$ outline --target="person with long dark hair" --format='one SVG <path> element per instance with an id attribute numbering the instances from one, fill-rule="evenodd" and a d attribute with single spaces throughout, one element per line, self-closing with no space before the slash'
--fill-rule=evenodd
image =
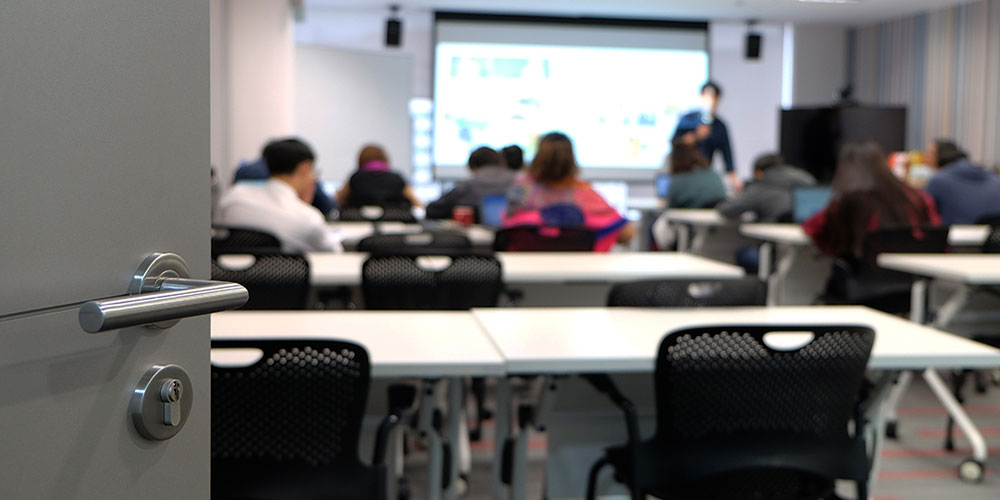
<path id="1" fill-rule="evenodd" d="M 880 146 L 876 142 L 846 143 L 840 153 L 832 187 L 831 199 L 826 208 L 803 223 L 803 228 L 819 250 L 829 256 L 861 259 L 867 235 L 881 228 L 911 227 L 918 238 L 921 227 L 940 226 L 941 221 L 932 198 L 923 191 L 910 187 L 891 173 L 887 165 L 886 157 Z"/>
<path id="2" fill-rule="evenodd" d="M 563 133 L 553 132 L 542 137 L 534 157 L 526 172 L 519 177 L 507 195 L 507 210 L 503 217 L 503 227 L 530 226 L 571 227 L 582 227 L 596 231 L 595 251 L 609 251 L 615 242 L 627 243 L 634 234 L 634 227 L 587 183 L 578 178 L 579 169 L 570 138 Z"/>

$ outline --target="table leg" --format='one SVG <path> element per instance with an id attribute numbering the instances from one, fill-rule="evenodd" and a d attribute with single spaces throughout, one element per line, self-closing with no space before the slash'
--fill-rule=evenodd
<path id="1" fill-rule="evenodd" d="M 758 273 L 758 278 L 762 281 L 769 280 L 772 273 L 771 264 L 773 258 L 774 246 L 773 242 L 765 242 L 760 245 L 759 250 Z"/>
<path id="2" fill-rule="evenodd" d="M 985 463 L 988 456 L 986 444 L 982 435 L 964 409 L 951 392 L 936 370 L 929 368 L 922 373 L 924 378 L 938 399 L 945 407 L 969 441 L 973 452 L 973 458 L 981 463 Z"/>
<path id="3" fill-rule="evenodd" d="M 495 419 L 493 474 L 493 481 L 492 496 L 493 500 L 503 500 L 505 496 L 505 487 L 502 480 L 503 454 L 504 445 L 510 433 L 510 383 L 508 377 L 499 377 L 497 391 L 497 409 Z"/>
<path id="4" fill-rule="evenodd" d="M 894 373 L 887 372 L 881 374 L 872 390 L 866 413 L 866 418 L 869 423 L 867 434 L 867 443 L 871 467 L 868 482 L 868 492 L 870 497 L 874 497 L 880 465 L 880 454 L 883 447 L 886 421 L 884 407 L 893 385 Z"/>
<path id="5" fill-rule="evenodd" d="M 965 307 L 968 302 L 971 290 L 969 286 L 965 284 L 960 284 L 958 289 L 954 292 L 938 310 L 933 325 L 937 328 L 944 328 L 949 325 L 956 315 Z"/>
<path id="6" fill-rule="evenodd" d="M 435 405 L 435 380 L 424 380 L 421 387 L 420 402 L 418 417 L 418 429 L 427 440 L 428 450 L 428 469 L 427 500 L 437 500 L 441 499 L 442 481 L 442 468 L 443 464 L 442 443 L 437 431 L 433 425 L 433 417 Z"/>
<path id="7" fill-rule="evenodd" d="M 926 279 L 921 278 L 915 280 L 912 285 L 911 292 L 911 303 L 910 320 L 920 324 L 925 324 L 927 316 L 926 309 L 928 284 Z"/>
<path id="8" fill-rule="evenodd" d="M 449 485 L 445 493 L 445 498 L 449 500 L 456 500 L 458 496 L 457 482 L 459 475 L 462 442 L 461 435 L 461 427 L 460 422 L 464 417 L 462 402 L 464 394 L 464 378 L 449 378 L 448 389 L 448 423 L 447 428 L 451 455 L 450 466 L 448 471 Z M 468 445 L 467 441 L 463 444 Z"/>
<path id="9" fill-rule="evenodd" d="M 690 229 L 688 225 L 684 224 L 675 224 L 677 247 L 678 252 L 688 252 L 690 248 Z"/>
<path id="10" fill-rule="evenodd" d="M 777 245 L 778 259 L 775 271 L 770 277 L 768 282 L 767 301 L 767 305 L 778 305 L 784 285 L 784 283 L 798 255 L 798 248 L 793 245 Z"/>
<path id="11" fill-rule="evenodd" d="M 900 400 L 907 389 L 912 379 L 912 372 L 908 371 L 900 373 L 896 384 L 893 386 L 886 402 L 885 418 L 887 425 L 893 428 L 893 435 L 895 436 L 896 432 L 895 430 L 898 418 L 897 410 Z"/>
<path id="12" fill-rule="evenodd" d="M 538 401 L 532 407 L 532 418 L 530 422 L 520 422 L 519 432 L 515 441 L 513 453 L 511 493 L 512 500 L 524 500 L 526 495 L 526 484 L 528 445 L 533 429 L 544 431 L 547 419 L 552 412 L 557 386 L 555 379 L 551 376 L 544 376 L 539 379 L 537 387 Z"/>
<path id="13" fill-rule="evenodd" d="M 697 253 L 701 251 L 708 237 L 709 232 L 709 228 L 705 226 L 695 226 L 693 229 L 693 235 L 691 239 L 690 253 Z"/>

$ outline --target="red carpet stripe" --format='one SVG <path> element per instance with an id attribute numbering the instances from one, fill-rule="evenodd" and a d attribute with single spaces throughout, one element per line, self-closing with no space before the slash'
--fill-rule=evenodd
<path id="1" fill-rule="evenodd" d="M 492 439 L 485 439 L 478 442 L 474 442 L 470 443 L 470 449 L 473 451 L 490 451 L 494 449 L 494 444 Z M 547 447 L 547 441 L 545 437 L 535 437 L 533 438 L 529 438 L 528 443 L 528 450 L 545 450 Z"/>
<path id="2" fill-rule="evenodd" d="M 958 448 L 953 451 L 948 451 L 939 446 L 934 448 L 916 449 L 903 449 L 883 450 L 880 456 L 884 459 L 900 459 L 926 457 L 954 456 L 964 457 L 971 456 L 972 452 L 971 448 Z M 1000 447 L 992 447 L 988 449 L 988 455 L 993 455 L 1000 454 Z"/>
<path id="3" fill-rule="evenodd" d="M 945 429 L 942 426 L 941 428 L 919 429 L 917 431 L 917 435 L 923 438 L 944 438 L 946 433 Z M 1000 427 L 979 427 L 979 430 L 984 437 L 1000 437 Z M 956 437 L 964 435 L 960 429 L 956 426 L 954 436 Z"/>
<path id="4" fill-rule="evenodd" d="M 946 469 L 930 469 L 882 471 L 879 474 L 879 480 L 902 480 L 923 479 L 946 478 L 957 478 L 957 468 L 948 468 Z M 992 476 L 994 472 L 990 469 L 986 469 L 986 476 Z"/>
<path id="5" fill-rule="evenodd" d="M 899 408 L 897 412 L 899 416 L 922 416 L 947 415 L 947 412 L 943 406 L 929 406 L 927 407 L 917 407 Z M 972 405 L 964 407 L 967 413 L 972 414 L 1000 414 L 1000 406 L 996 405 Z"/>

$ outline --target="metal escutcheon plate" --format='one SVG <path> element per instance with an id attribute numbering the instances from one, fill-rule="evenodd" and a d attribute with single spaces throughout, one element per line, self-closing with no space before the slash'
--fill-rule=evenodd
<path id="1" fill-rule="evenodd" d="M 189 418 L 193 400 L 193 389 L 190 377 L 184 369 L 177 365 L 154 365 L 143 376 L 135 388 L 130 401 L 129 412 L 136 429 L 141 436 L 150 440 L 164 440 L 172 438 L 181 430 Z M 180 420 L 178 425 L 169 425 L 165 423 L 164 414 L 165 404 L 161 396 L 161 389 L 164 383 L 174 378 L 180 382 L 183 388 L 179 403 L 171 403 L 180 405 Z"/>

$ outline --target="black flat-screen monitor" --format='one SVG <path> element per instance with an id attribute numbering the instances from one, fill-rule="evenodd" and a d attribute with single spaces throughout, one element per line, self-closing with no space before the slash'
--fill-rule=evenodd
<path id="1" fill-rule="evenodd" d="M 886 153 L 903 150 L 906 146 L 906 108 L 902 107 L 858 107 L 797 108 L 781 110 L 781 152 L 787 163 L 803 168 L 813 174 L 821 184 L 829 184 L 832 180 L 837 161 L 837 156 L 842 145 L 849 142 L 873 140 L 880 144 Z"/>

